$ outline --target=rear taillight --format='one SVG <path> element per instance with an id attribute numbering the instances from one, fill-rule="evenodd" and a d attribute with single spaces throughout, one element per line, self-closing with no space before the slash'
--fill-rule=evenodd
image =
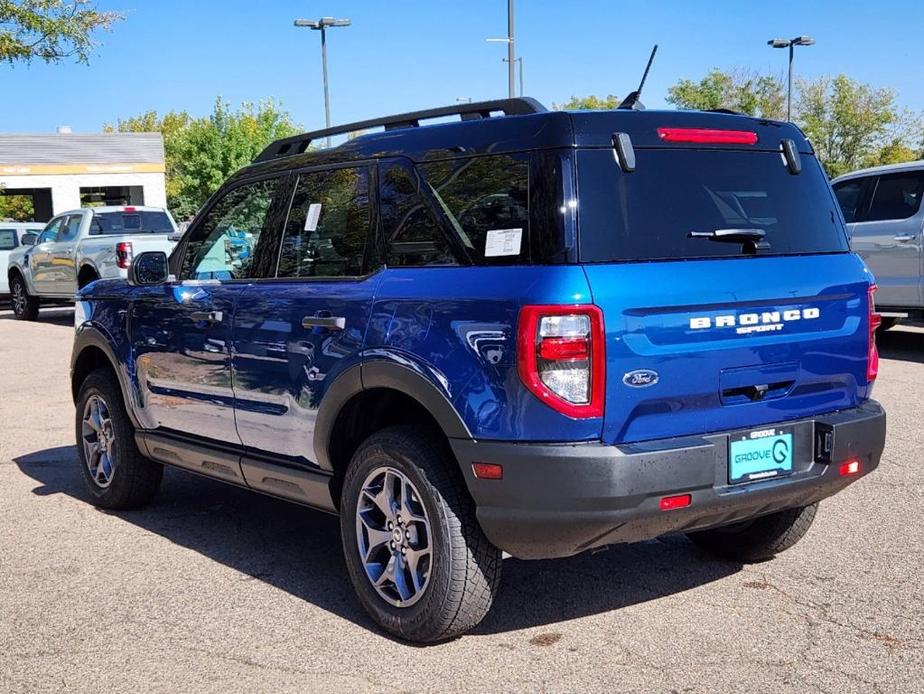
<path id="1" fill-rule="evenodd" d="M 758 136 L 756 132 L 750 131 L 728 130 L 693 128 L 676 128 L 664 127 L 656 129 L 660 139 L 666 142 L 691 143 L 732 144 L 755 145 L 758 141 Z"/>
<path id="2" fill-rule="evenodd" d="M 519 375 L 530 391 L 555 410 L 573 418 L 602 417 L 604 408 L 605 372 L 605 342 L 602 310 L 595 306 L 583 305 L 576 306 L 524 306 L 519 315 L 517 343 Z"/>
<path id="3" fill-rule="evenodd" d="M 867 381 L 872 382 L 877 378 L 879 366 L 879 356 L 876 341 L 876 332 L 881 324 L 881 316 L 875 311 L 875 304 L 874 295 L 878 288 L 875 284 L 871 284 L 868 289 L 868 304 L 869 326 L 868 351 L 867 374 Z"/>
<path id="4" fill-rule="evenodd" d="M 116 255 L 116 263 L 119 268 L 124 269 L 128 269 L 132 261 L 133 255 L 133 248 L 131 242 L 118 242 L 115 249 Z"/>

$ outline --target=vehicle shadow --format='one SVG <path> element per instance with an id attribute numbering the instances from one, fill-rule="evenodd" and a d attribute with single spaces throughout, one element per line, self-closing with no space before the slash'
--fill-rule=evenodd
<path id="1" fill-rule="evenodd" d="M 65 327 L 73 327 L 74 323 L 74 308 L 49 308 L 47 309 L 40 309 L 38 317 L 36 322 L 57 325 Z M 12 310 L 6 311 L 0 305 L 0 320 L 8 320 L 13 321 L 17 320 Z"/>
<path id="2" fill-rule="evenodd" d="M 920 363 L 924 363 L 924 332 L 902 329 L 902 324 L 890 330 L 878 333 L 876 339 L 881 358 Z"/>
<path id="3" fill-rule="evenodd" d="M 338 518 L 208 479 L 167 468 L 160 494 L 150 506 L 136 511 L 117 512 L 112 515 L 320 607 L 365 628 L 378 631 L 357 602 L 347 577 L 340 544 Z M 740 564 L 709 559 L 684 538 L 674 537 L 658 541 L 618 546 L 604 552 L 551 561 L 504 560 L 502 588 L 490 614 L 472 634 L 496 634 L 532 627 L 542 627 L 585 616 L 598 614 L 676 594 L 729 576 L 741 570 Z M 63 494 L 91 503 L 77 469 L 75 446 L 64 446 L 30 453 L 13 459 L 23 473 L 40 484 L 32 492 L 40 496 Z"/>

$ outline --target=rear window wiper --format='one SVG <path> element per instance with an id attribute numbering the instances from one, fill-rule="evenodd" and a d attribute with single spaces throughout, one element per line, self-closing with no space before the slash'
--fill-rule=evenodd
<path id="1" fill-rule="evenodd" d="M 698 231 L 692 231 L 688 233 L 688 238 L 701 238 L 719 242 L 724 242 L 748 244 L 755 250 L 759 249 L 764 250 L 770 248 L 770 244 L 764 241 L 766 233 L 764 230 L 751 228 L 729 228 L 702 232 Z"/>

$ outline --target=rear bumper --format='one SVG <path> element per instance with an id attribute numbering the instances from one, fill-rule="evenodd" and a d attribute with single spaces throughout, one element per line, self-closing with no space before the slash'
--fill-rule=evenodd
<path id="1" fill-rule="evenodd" d="M 838 492 L 878 466 L 885 442 L 885 414 L 878 402 L 870 401 L 858 408 L 785 423 L 794 432 L 794 472 L 786 477 L 739 485 L 728 484 L 728 439 L 731 432 L 612 446 L 599 443 L 573 444 L 524 444 L 453 439 L 451 443 L 477 507 L 477 517 L 487 537 L 502 550 L 523 559 L 562 557 L 607 544 L 640 541 L 671 533 L 715 527 L 793 507 L 806 506 Z M 478 480 L 471 470 L 474 462 L 503 464 L 503 480 Z M 685 508 L 661 512 L 659 505 L 661 497 L 689 493 L 693 502 Z M 856 457 L 860 462 L 860 474 L 842 478 L 838 463 Z M 823 451 L 816 438 L 827 432 L 828 452 Z"/>

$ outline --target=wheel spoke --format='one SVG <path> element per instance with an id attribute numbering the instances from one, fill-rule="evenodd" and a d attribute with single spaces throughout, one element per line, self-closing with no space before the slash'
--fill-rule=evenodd
<path id="1" fill-rule="evenodd" d="M 381 598 L 396 607 L 407 607 L 417 602 L 427 588 L 432 565 L 429 519 L 417 488 L 404 472 L 396 468 L 383 466 L 370 472 L 360 490 L 355 522 L 359 555 L 369 580 Z"/>
<path id="2" fill-rule="evenodd" d="M 360 516 L 360 520 L 367 533 L 368 543 L 363 560 L 368 563 L 376 550 L 389 542 L 392 538 L 392 533 L 386 529 L 372 527 L 366 519 Z"/>
<path id="3" fill-rule="evenodd" d="M 424 582 L 424 577 L 421 576 L 420 567 L 421 561 L 430 556 L 430 550 L 428 548 L 419 550 L 408 550 L 405 558 L 410 572 L 415 592 L 420 591 Z"/>

